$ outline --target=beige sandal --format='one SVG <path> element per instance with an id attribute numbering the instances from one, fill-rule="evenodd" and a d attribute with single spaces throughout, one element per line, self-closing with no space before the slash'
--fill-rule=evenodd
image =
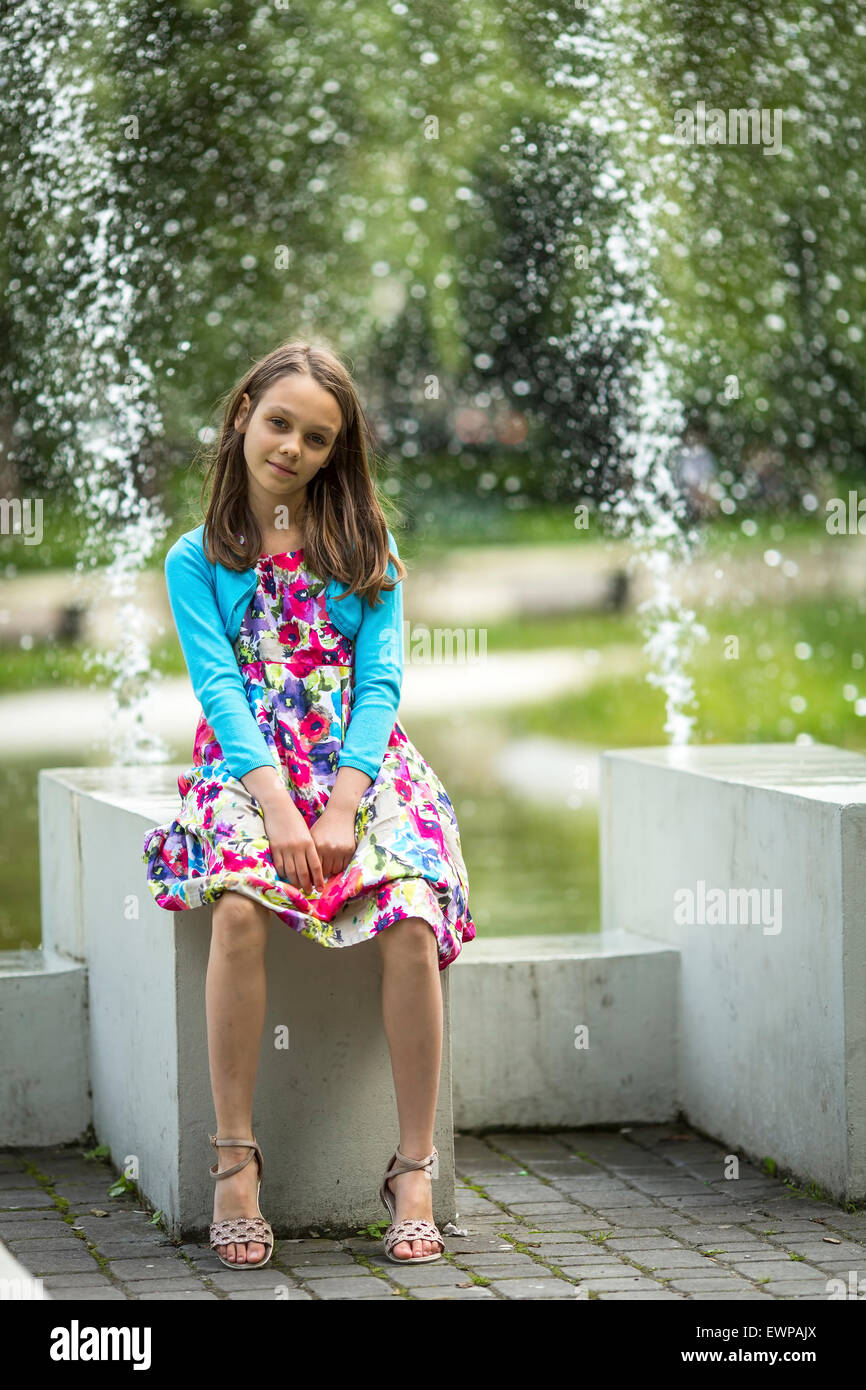
<path id="1" fill-rule="evenodd" d="M 438 1153 L 435 1146 L 431 1154 L 422 1159 L 409 1158 L 396 1150 L 389 1165 L 380 1189 L 380 1197 L 391 1218 L 391 1223 L 384 1236 L 385 1253 L 392 1262 L 408 1265 L 439 1260 L 445 1249 L 445 1242 L 436 1224 L 426 1219 L 411 1218 L 397 1222 L 394 1195 L 387 1185 L 389 1179 L 409 1171 L 426 1169 L 430 1180 L 438 1176 Z M 424 1239 L 441 1244 L 441 1250 L 434 1254 L 399 1258 L 391 1253 L 395 1246 L 404 1241 L 411 1242 L 416 1239 Z"/>
<path id="2" fill-rule="evenodd" d="M 257 1269 L 266 1265 L 273 1251 L 274 1238 L 271 1226 L 262 1216 L 259 1207 L 259 1196 L 263 1171 L 263 1160 L 260 1148 L 255 1139 L 245 1140 L 217 1137 L 209 1134 L 209 1141 L 216 1147 L 246 1147 L 250 1150 L 245 1159 L 222 1171 L 218 1171 L 218 1164 L 209 1168 L 210 1176 L 216 1180 L 235 1174 L 247 1165 L 255 1155 L 259 1173 L 256 1201 L 257 1217 L 244 1217 L 224 1218 L 210 1224 L 210 1246 L 224 1265 L 232 1269 Z M 261 1243 L 267 1247 L 266 1256 L 257 1261 L 229 1261 L 218 1253 L 218 1248 L 230 1244 L 244 1244 Z"/>

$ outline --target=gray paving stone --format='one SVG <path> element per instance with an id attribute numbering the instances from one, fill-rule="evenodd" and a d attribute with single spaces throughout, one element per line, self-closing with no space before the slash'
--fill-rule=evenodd
<path id="1" fill-rule="evenodd" d="M 555 1178 L 572 1176 L 592 1178 L 600 1172 L 580 1158 L 562 1158 L 558 1159 L 533 1160 L 532 1169 L 544 1177 Z"/>
<path id="2" fill-rule="evenodd" d="M 614 1238 L 633 1239 L 654 1239 L 663 1238 L 668 1235 L 667 1230 L 656 1226 L 621 1225 L 608 1222 L 601 1224 L 597 1231 L 587 1230 L 586 1239 L 597 1246 L 598 1242 L 594 1237 L 603 1236 L 602 1247 L 607 1246 Z"/>
<path id="3" fill-rule="evenodd" d="M 53 1274 L 77 1273 L 91 1271 L 96 1274 L 101 1273 L 99 1264 L 85 1248 L 80 1251 L 53 1250 L 44 1252 L 40 1249 L 26 1256 L 23 1262 L 30 1272 L 38 1276 Z"/>
<path id="4" fill-rule="evenodd" d="M 610 1237 L 605 1243 L 606 1246 L 625 1253 L 649 1249 L 660 1250 L 675 1250 L 680 1251 L 685 1248 L 681 1243 L 671 1237 L 651 1236 L 628 1237 L 615 1235 Z"/>
<path id="5" fill-rule="evenodd" d="M 684 1294 L 669 1290 L 650 1291 L 646 1290 L 630 1291 L 598 1291 L 598 1301 L 683 1301 Z"/>
<path id="6" fill-rule="evenodd" d="M 161 1256 L 152 1258 L 122 1258 L 110 1261 L 111 1274 L 125 1282 L 137 1278 L 190 1278 L 190 1271 L 186 1261 L 172 1256 Z"/>
<path id="7" fill-rule="evenodd" d="M 689 1251 L 683 1250 L 679 1252 L 663 1251 L 651 1257 L 646 1251 L 631 1256 L 633 1262 L 654 1270 L 660 1275 L 666 1275 L 671 1270 L 717 1273 L 729 1273 L 728 1269 L 719 1265 L 714 1259 Z"/>
<path id="8" fill-rule="evenodd" d="M 558 1194 L 553 1187 L 531 1176 L 514 1176 L 507 1179 L 496 1177 L 483 1184 L 485 1190 L 492 1198 L 510 1205 L 512 1199 L 527 1201 L 535 1200 L 540 1201 L 559 1200 Z"/>
<path id="9" fill-rule="evenodd" d="M 263 1269 L 252 1268 L 248 1270 L 236 1272 L 221 1268 L 220 1273 L 207 1276 L 210 1286 L 227 1292 L 247 1288 L 266 1288 L 270 1289 L 299 1287 L 297 1281 L 283 1274 L 270 1263 Z"/>
<path id="10" fill-rule="evenodd" d="M 143 1292 L 138 1295 L 138 1301 L 217 1301 L 216 1295 L 200 1287 L 181 1288 L 166 1288 L 160 1291 Z"/>
<path id="11" fill-rule="evenodd" d="M 392 1294 L 392 1286 L 384 1281 L 371 1275 L 363 1279 L 342 1279 L 336 1278 L 305 1281 L 309 1289 L 319 1298 L 326 1300 L 349 1298 L 390 1298 Z"/>
<path id="12" fill-rule="evenodd" d="M 448 1251 L 459 1258 L 470 1254 L 497 1252 L 504 1246 L 509 1249 L 514 1248 L 495 1235 L 488 1236 L 484 1235 L 461 1237 L 451 1235 L 446 1237 Z M 381 1242 L 377 1248 L 381 1251 Z"/>
<path id="13" fill-rule="evenodd" d="M 156 1254 L 159 1258 L 164 1258 L 166 1253 L 176 1253 L 177 1247 L 161 1242 L 145 1242 L 140 1239 L 133 1241 L 120 1239 L 116 1241 L 92 1242 L 100 1255 L 110 1260 L 125 1258 L 145 1258 L 149 1260 Z"/>
<path id="14" fill-rule="evenodd" d="M 359 1268 L 351 1252 L 342 1250 L 317 1252 L 309 1251 L 295 1252 L 290 1249 L 279 1249 L 280 1262 L 288 1267 L 300 1269 L 315 1268 L 342 1269 L 347 1271 Z M 381 1251 L 381 1242 L 377 1248 Z"/>
<path id="15" fill-rule="evenodd" d="M 844 1242 L 838 1245 L 819 1240 L 803 1241 L 796 1240 L 786 1243 L 786 1249 L 805 1256 L 807 1260 L 813 1260 L 819 1264 L 825 1257 L 835 1260 L 848 1259 L 866 1261 L 866 1246 L 851 1242 Z"/>
<path id="16" fill-rule="evenodd" d="M 563 1280 L 552 1278 L 533 1278 L 531 1279 L 504 1279 L 494 1281 L 489 1287 L 494 1293 L 499 1293 L 512 1300 L 517 1300 L 575 1298 L 574 1286 Z"/>
<path id="17" fill-rule="evenodd" d="M 728 1278 L 699 1279 L 690 1275 L 672 1279 L 666 1283 L 668 1287 L 691 1294 L 715 1294 L 720 1297 L 727 1297 L 728 1292 L 735 1292 L 744 1288 L 744 1282 Z"/>
<path id="18" fill-rule="evenodd" d="M 11 1210 L 0 1213 L 0 1238 L 5 1240 L 7 1232 L 19 1235 L 25 1232 L 29 1232 L 31 1228 L 35 1231 L 41 1223 L 53 1223 L 67 1228 L 70 1224 L 64 1220 L 62 1214 L 55 1206 L 22 1210 Z"/>
<path id="19" fill-rule="evenodd" d="M 86 1285 L 52 1290 L 52 1297 L 56 1301 L 130 1301 L 127 1295 L 119 1289 L 112 1287 Z"/>
<path id="20" fill-rule="evenodd" d="M 766 1243 L 764 1239 L 745 1229 L 734 1227 L 723 1228 L 705 1224 L 688 1227 L 678 1223 L 669 1228 L 673 1237 L 699 1248 L 711 1245 L 721 1247 L 725 1245 L 732 1247 L 746 1247 L 753 1248 L 764 1247 Z"/>
<path id="21" fill-rule="evenodd" d="M 695 1178 L 673 1175 L 663 1178 L 639 1179 L 635 1177 L 631 1180 L 637 1191 L 651 1198 L 660 1197 L 673 1197 L 706 1196 L 709 1191 L 705 1184 Z"/>
<path id="22" fill-rule="evenodd" d="M 335 1278 L 361 1278 L 366 1277 L 368 1272 L 365 1266 L 351 1261 L 350 1263 L 328 1264 L 321 1264 L 317 1262 L 306 1265 L 295 1263 L 288 1265 L 294 1276 L 308 1282 L 311 1277 L 318 1279 Z"/>
<path id="23" fill-rule="evenodd" d="M 277 1237 L 277 1243 L 282 1249 L 297 1251 L 302 1253 L 306 1251 L 312 1253 L 341 1252 L 344 1248 L 342 1242 L 331 1238 L 287 1238 Z"/>
<path id="24" fill-rule="evenodd" d="M 778 1281 L 773 1280 L 762 1286 L 766 1291 L 775 1295 L 821 1299 L 829 1299 L 825 1281 L 817 1281 L 813 1284 L 806 1285 L 787 1281 Z"/>
<path id="25" fill-rule="evenodd" d="M 88 1273 L 85 1278 L 81 1273 L 68 1273 L 66 1274 L 49 1275 L 44 1277 L 44 1284 L 46 1288 L 73 1288 L 81 1286 L 106 1287 L 116 1288 L 117 1284 L 106 1276 L 95 1273 Z"/>
<path id="26" fill-rule="evenodd" d="M 29 1210 L 47 1208 L 58 1210 L 52 1197 L 40 1187 L 34 1184 L 32 1187 L 7 1190 L 0 1192 L 0 1211 Z"/>
<path id="27" fill-rule="evenodd" d="M 509 1251 L 493 1251 L 461 1256 L 461 1263 L 474 1267 L 492 1267 L 504 1265 L 521 1265 L 525 1267 L 533 1267 L 535 1263 L 531 1255 L 513 1249 Z"/>
<path id="28" fill-rule="evenodd" d="M 558 1266 L 562 1273 L 570 1278 L 582 1280 L 600 1277 L 615 1277 L 621 1274 L 640 1276 L 642 1272 L 620 1260 L 612 1259 L 599 1262 L 569 1261 L 563 1262 Z"/>
<path id="29" fill-rule="evenodd" d="M 157 1275 L 152 1278 L 140 1278 L 124 1279 L 120 1282 L 126 1290 L 136 1294 L 140 1292 L 150 1292 L 158 1289 L 176 1287 L 180 1289 L 193 1287 L 202 1288 L 210 1287 L 204 1278 L 200 1278 L 188 1269 L 184 1278 L 178 1279 Z"/>
<path id="30" fill-rule="evenodd" d="M 581 1205 L 557 1198 L 557 1201 L 524 1203 L 519 1201 L 508 1202 L 510 1211 L 523 1218 L 532 1218 L 539 1217 L 545 1220 L 553 1218 L 572 1219 L 579 1216 L 585 1211 Z"/>
<path id="31" fill-rule="evenodd" d="M 788 1282 L 813 1280 L 822 1272 L 807 1264 L 783 1259 L 770 1259 L 763 1257 L 725 1262 L 733 1269 L 753 1279 L 769 1276 L 776 1281 Z"/>
<path id="32" fill-rule="evenodd" d="M 146 1240 L 149 1244 L 154 1232 L 165 1240 L 165 1234 L 144 1222 L 134 1221 L 120 1215 L 101 1218 L 86 1213 L 79 1215 L 73 1227 L 81 1231 L 96 1244 L 106 1240 Z"/>
<path id="33" fill-rule="evenodd" d="M 535 1134 L 522 1134 L 511 1131 L 502 1131 L 497 1134 L 491 1133 L 484 1137 L 493 1148 L 503 1150 L 512 1158 L 527 1160 L 546 1158 L 554 1159 L 572 1156 L 568 1144 L 550 1135 L 541 1133 Z"/>
<path id="34" fill-rule="evenodd" d="M 677 1171 L 672 1169 L 670 1164 L 660 1159 L 656 1160 L 644 1158 L 626 1163 L 617 1163 L 608 1165 L 611 1171 L 619 1176 L 625 1177 L 630 1180 L 635 1176 L 650 1178 L 654 1176 L 665 1176 Z"/>
<path id="35" fill-rule="evenodd" d="M 754 1289 L 746 1289 L 741 1291 L 734 1290 L 724 1291 L 693 1292 L 688 1296 L 694 1301 L 706 1301 L 723 1302 L 748 1300 L 752 1301 L 775 1301 L 772 1296 Z"/>
<path id="36" fill-rule="evenodd" d="M 68 1237 L 58 1234 L 45 1238 L 31 1237 L 24 1239 L 11 1238 L 3 1241 L 9 1249 L 26 1264 L 26 1256 L 31 1255 L 35 1258 L 40 1251 L 50 1252 L 88 1250 L 85 1242 L 71 1232 Z"/>
<path id="37" fill-rule="evenodd" d="M 657 1229 L 660 1223 L 664 1221 L 664 1213 L 659 1211 L 659 1207 L 654 1207 L 643 1209 L 639 1207 L 623 1208 L 614 1208 L 600 1207 L 595 1214 L 599 1220 L 611 1227 L 621 1226 L 630 1228 L 645 1227 Z"/>
<path id="38" fill-rule="evenodd" d="M 565 1182 L 556 1185 L 560 1190 L 566 1192 L 573 1199 L 591 1206 L 646 1207 L 654 1205 L 652 1198 L 646 1194 L 622 1185 L 605 1184 L 594 1191 L 588 1184 Z"/>
<path id="39" fill-rule="evenodd" d="M 287 1292 L 282 1293 L 279 1298 L 263 1289 L 234 1290 L 228 1293 L 227 1299 L 231 1301 L 313 1301 L 311 1294 L 305 1290 L 289 1288 Z"/>
<path id="40" fill-rule="evenodd" d="M 412 1292 L 412 1298 L 426 1301 L 488 1300 L 497 1301 L 495 1293 L 489 1287 L 476 1286 L 466 1289 L 443 1285 L 417 1286 Z"/>
<path id="41" fill-rule="evenodd" d="M 573 1277 L 579 1277 L 581 1284 L 585 1284 L 594 1290 L 607 1290 L 611 1291 L 626 1290 L 657 1290 L 661 1287 L 658 1282 L 636 1271 L 632 1274 L 611 1272 L 597 1275 L 593 1272 Z"/>
<path id="42" fill-rule="evenodd" d="M 393 1272 L 386 1270 L 390 1280 L 410 1290 L 430 1285 L 449 1285 L 454 1287 L 473 1282 L 467 1272 L 438 1261 L 427 1266 L 421 1265 L 405 1271 L 394 1268 Z"/>
<path id="43" fill-rule="evenodd" d="M 545 1242 L 531 1244 L 532 1253 L 538 1256 L 546 1263 L 558 1263 L 564 1260 L 578 1257 L 594 1258 L 603 1257 L 604 1253 L 602 1248 L 589 1242 L 580 1243 L 572 1241 L 555 1243 Z"/>

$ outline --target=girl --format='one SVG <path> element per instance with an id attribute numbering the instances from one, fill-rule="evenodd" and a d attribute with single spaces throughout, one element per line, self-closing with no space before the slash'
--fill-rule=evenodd
<path id="1" fill-rule="evenodd" d="M 376 937 L 383 956 L 383 1017 L 392 1063 L 401 1138 L 379 1192 L 391 1218 L 384 1250 L 397 1263 L 440 1259 L 446 1244 L 433 1221 L 430 1184 L 438 1156 L 432 1140 L 443 1039 L 440 974 L 476 934 L 467 905 L 468 883 L 454 810 L 443 785 L 396 718 L 402 682 L 402 581 L 406 573 L 369 472 L 369 428 L 349 374 L 331 351 L 295 341 L 278 348 L 253 367 L 230 395 L 202 492 L 211 484 L 205 522 L 174 543 L 164 563 L 170 604 L 193 688 L 201 707 L 191 766 L 177 779 L 182 803 L 176 819 L 147 833 L 143 855 L 149 887 L 158 906 L 174 911 L 214 904 L 206 992 L 209 1062 L 217 1123 L 214 1218 L 209 1241 L 224 1264 L 245 1269 L 268 1262 L 274 1234 L 257 1207 L 263 1164 L 252 1130 L 253 1092 L 266 1003 L 264 955 L 268 925 L 274 918 L 325 947 L 345 947 Z"/>

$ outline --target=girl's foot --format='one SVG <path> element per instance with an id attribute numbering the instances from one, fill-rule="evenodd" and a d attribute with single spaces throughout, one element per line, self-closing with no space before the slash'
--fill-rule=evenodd
<path id="1" fill-rule="evenodd" d="M 255 1155 L 242 1170 L 230 1177 L 218 1180 L 215 1185 L 213 1221 L 244 1216 L 251 1217 L 257 1215 L 258 1164 Z M 218 1252 L 224 1259 L 240 1264 L 256 1264 L 264 1260 L 268 1249 L 263 1243 L 252 1241 L 244 1243 L 233 1243 L 218 1247 Z M 249 1148 L 221 1146 L 217 1150 L 218 1156 L 218 1172 L 232 1167 L 250 1154 Z"/>
<path id="2" fill-rule="evenodd" d="M 388 1179 L 387 1187 L 395 1196 L 396 1224 L 403 1220 L 422 1219 L 433 1221 L 431 1178 L 428 1170 L 412 1170 Z M 396 1244 L 391 1252 L 397 1260 L 406 1260 L 413 1256 L 435 1255 L 441 1248 L 438 1242 L 423 1238 L 417 1238 L 410 1241 L 404 1240 Z"/>

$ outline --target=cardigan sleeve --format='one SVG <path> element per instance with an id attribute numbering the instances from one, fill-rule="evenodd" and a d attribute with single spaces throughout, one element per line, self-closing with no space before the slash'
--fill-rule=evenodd
<path id="1" fill-rule="evenodd" d="M 213 730 L 232 776 L 239 779 L 259 766 L 277 765 L 249 704 L 234 649 L 226 634 L 219 612 L 206 556 L 182 537 L 170 548 L 165 561 L 165 574 L 170 605 L 193 689 L 208 723 Z"/>
<path id="2" fill-rule="evenodd" d="M 362 600 L 362 618 L 355 640 L 355 688 L 349 725 L 338 761 L 338 767 L 349 766 L 362 770 L 376 780 L 398 711 L 403 677 L 403 586 L 401 580 L 391 591 L 381 590 L 381 604 L 373 608 L 367 599 Z M 388 530 L 389 547 L 399 559 L 396 542 Z M 390 559 L 386 571 L 393 578 L 396 574 L 396 568 Z"/>

